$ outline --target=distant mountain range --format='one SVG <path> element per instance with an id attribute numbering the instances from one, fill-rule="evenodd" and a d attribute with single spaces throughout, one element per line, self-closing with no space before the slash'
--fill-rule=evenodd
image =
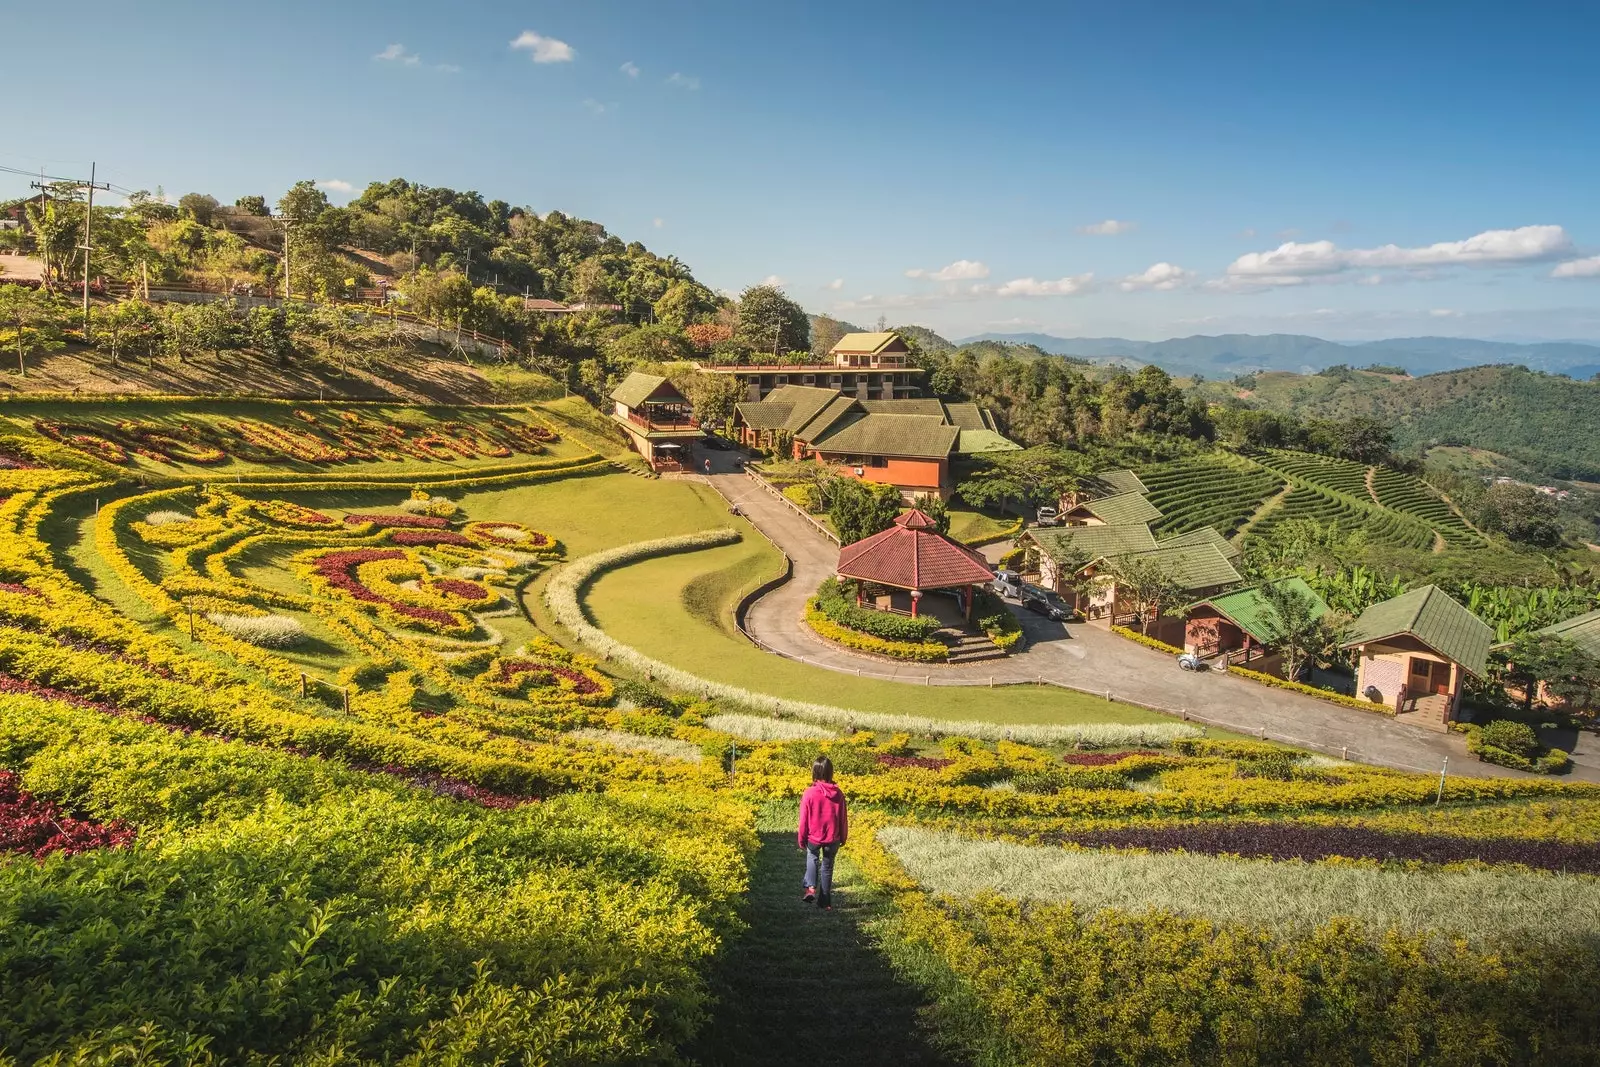
<path id="1" fill-rule="evenodd" d="M 987 333 L 956 341 L 957 346 L 984 340 L 1034 346 L 1050 354 L 1135 366 L 1154 364 L 1174 374 L 1218 378 L 1263 371 L 1311 373 L 1342 363 L 1357 368 L 1375 364 L 1398 367 L 1415 376 L 1490 364 L 1519 364 L 1535 370 L 1586 380 L 1600 373 L 1600 344 L 1565 342 L 1521 343 L 1438 337 L 1423 337 L 1352 343 L 1334 342 L 1310 336 L 1292 334 L 1196 336 L 1151 342 L 1114 338 L 1064 338 L 1038 333 Z"/>

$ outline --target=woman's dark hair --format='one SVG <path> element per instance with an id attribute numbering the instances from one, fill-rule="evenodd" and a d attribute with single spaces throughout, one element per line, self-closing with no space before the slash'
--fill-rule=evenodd
<path id="1" fill-rule="evenodd" d="M 831 760 L 825 755 L 821 755 L 814 761 L 812 771 L 814 781 L 833 781 L 834 769 Z"/>

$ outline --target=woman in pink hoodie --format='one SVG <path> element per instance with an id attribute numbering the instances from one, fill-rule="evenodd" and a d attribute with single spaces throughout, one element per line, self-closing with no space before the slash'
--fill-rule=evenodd
<path id="1" fill-rule="evenodd" d="M 834 858 L 837 851 L 847 841 L 848 831 L 847 805 L 843 793 L 833 781 L 833 765 L 826 756 L 819 756 L 813 764 L 813 782 L 801 797 L 798 824 L 798 847 L 806 852 L 806 863 L 803 881 L 803 901 L 831 911 L 831 888 Z"/>

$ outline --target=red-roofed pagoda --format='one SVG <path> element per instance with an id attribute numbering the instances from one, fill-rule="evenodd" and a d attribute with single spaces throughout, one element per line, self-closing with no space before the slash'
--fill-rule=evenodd
<path id="1" fill-rule="evenodd" d="M 916 618 L 924 592 L 945 589 L 960 589 L 964 618 L 971 619 L 974 587 L 989 582 L 993 576 L 992 567 L 979 553 L 938 532 L 932 519 L 922 511 L 914 508 L 899 516 L 889 529 L 841 548 L 837 570 L 839 577 L 875 586 L 908 591 L 910 595 L 909 613 Z M 858 583 L 857 603 L 863 599 Z"/>

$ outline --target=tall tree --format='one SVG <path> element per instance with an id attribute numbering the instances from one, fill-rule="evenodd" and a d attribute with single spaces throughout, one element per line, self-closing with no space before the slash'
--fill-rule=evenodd
<path id="1" fill-rule="evenodd" d="M 1168 610 L 1182 603 L 1185 591 L 1170 568 L 1161 561 L 1146 554 L 1130 554 L 1110 560 L 1107 569 L 1108 579 L 1115 582 L 1118 601 L 1131 604 L 1142 634 L 1147 631 L 1149 625 Z"/>
<path id="2" fill-rule="evenodd" d="M 66 308 L 47 292 L 14 285 L 0 285 L 0 343 L 8 344 L 15 350 L 19 376 L 25 377 L 27 373 L 27 357 L 31 354 L 64 348 L 63 326 L 68 314 Z"/>
<path id="3" fill-rule="evenodd" d="M 800 305 L 790 300 L 775 286 L 759 285 L 745 289 L 738 301 L 736 339 L 753 351 L 772 353 L 780 356 L 787 352 L 808 351 L 810 346 L 810 319 Z"/>
<path id="4" fill-rule="evenodd" d="M 1285 581 L 1278 581 L 1258 586 L 1258 593 L 1271 609 L 1275 628 L 1279 635 L 1277 647 L 1283 659 L 1284 675 L 1288 680 L 1299 680 L 1308 666 L 1329 653 L 1337 644 L 1337 633 L 1316 610 L 1314 600 Z"/>
<path id="5" fill-rule="evenodd" d="M 131 299 L 92 307 L 93 329 L 93 342 L 96 349 L 108 355 L 113 366 L 118 366 L 122 355 L 126 353 L 135 357 L 142 352 L 157 328 L 157 315 L 151 306 L 141 301 Z"/>
<path id="6" fill-rule="evenodd" d="M 887 529 L 899 514 L 901 500 L 899 490 L 893 486 L 841 477 L 828 481 L 825 492 L 828 516 L 843 544 L 852 544 Z"/>

